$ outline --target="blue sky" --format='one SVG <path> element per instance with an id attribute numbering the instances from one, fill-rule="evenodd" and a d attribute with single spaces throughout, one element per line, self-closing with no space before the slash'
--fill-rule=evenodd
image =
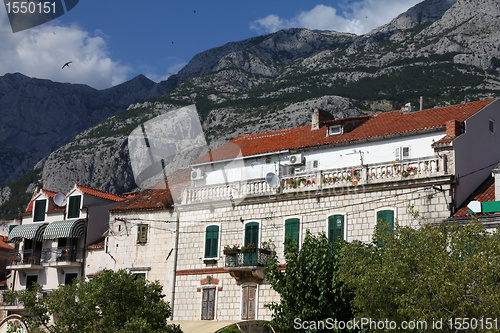
<path id="1" fill-rule="evenodd" d="M 157 83 L 180 70 L 195 54 L 233 41 L 237 41 L 291 27 L 339 31 L 361 34 L 388 22 L 417 3 L 421 0 L 345 0 L 332 1 L 278 0 L 263 1 L 219 0 L 141 0 L 81 0 L 76 7 L 64 15 L 46 24 L 20 32 L 12 33 L 4 6 L 0 6 L 0 74 L 19 72 L 29 76 L 62 82 L 83 83 L 101 89 L 121 83 L 142 73 Z M 72 61 L 69 67 L 62 69 L 62 64 Z"/>

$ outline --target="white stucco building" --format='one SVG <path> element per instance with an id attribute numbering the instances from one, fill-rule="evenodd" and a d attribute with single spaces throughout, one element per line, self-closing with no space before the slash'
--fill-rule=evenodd
<path id="1" fill-rule="evenodd" d="M 39 190 L 33 197 L 26 212 L 21 215 L 21 224 L 13 228 L 9 234 L 9 242 L 15 244 L 16 250 L 11 253 L 11 262 L 7 268 L 13 271 L 8 282 L 9 289 L 14 290 L 30 289 L 34 282 L 41 285 L 44 291 L 49 292 L 62 284 L 69 284 L 74 279 L 85 275 L 85 247 L 101 238 L 108 228 L 109 218 L 109 210 L 125 199 L 119 196 L 80 185 L 75 185 L 67 194 L 57 193 L 43 189 Z M 23 306 L 19 304 L 8 304 L 0 306 L 10 314 L 23 312 Z"/>

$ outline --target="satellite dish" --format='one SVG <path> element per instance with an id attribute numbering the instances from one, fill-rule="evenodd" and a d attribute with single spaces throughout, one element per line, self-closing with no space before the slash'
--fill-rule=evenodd
<path id="1" fill-rule="evenodd" d="M 278 176 L 275 174 L 271 172 L 266 174 L 266 181 L 268 185 L 272 188 L 279 188 L 280 184 L 280 180 Z"/>
<path id="2" fill-rule="evenodd" d="M 472 212 L 477 213 L 481 213 L 482 211 L 482 209 L 481 202 L 477 201 L 471 201 L 467 206 Z"/>
<path id="3" fill-rule="evenodd" d="M 66 205 L 67 199 L 65 195 L 64 194 L 59 192 L 54 197 L 54 202 L 57 206 L 61 207 Z"/>

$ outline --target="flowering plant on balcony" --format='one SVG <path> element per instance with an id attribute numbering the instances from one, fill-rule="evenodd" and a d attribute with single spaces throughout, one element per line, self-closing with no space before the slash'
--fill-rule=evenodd
<path id="1" fill-rule="evenodd" d="M 238 250 L 239 248 L 239 244 L 234 244 L 236 245 L 228 245 L 224 246 L 224 250 Z"/>
<path id="2" fill-rule="evenodd" d="M 401 173 L 402 177 L 406 178 L 410 176 L 411 175 L 415 174 L 418 170 L 417 168 L 410 166 L 405 170 L 403 169 Z"/>
<path id="3" fill-rule="evenodd" d="M 333 176 L 331 177 L 323 177 L 322 182 L 323 180 L 323 184 L 333 184 L 337 181 L 337 177 Z"/>
<path id="4" fill-rule="evenodd" d="M 261 248 L 265 250 L 272 251 L 275 249 L 275 244 L 271 241 L 273 240 L 268 240 L 270 241 L 265 241 L 261 243 Z"/>
<path id="5" fill-rule="evenodd" d="M 243 247 L 242 246 L 241 252 L 251 252 L 255 250 L 256 248 L 256 247 L 255 243 L 247 243 L 247 246 Z"/>

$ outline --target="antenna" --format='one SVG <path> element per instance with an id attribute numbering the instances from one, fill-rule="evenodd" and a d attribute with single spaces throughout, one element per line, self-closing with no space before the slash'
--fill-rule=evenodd
<path id="1" fill-rule="evenodd" d="M 280 186 L 280 180 L 278 176 L 274 173 L 270 172 L 271 173 L 267 173 L 266 178 L 266 183 L 272 188 L 279 188 Z"/>
<path id="2" fill-rule="evenodd" d="M 66 196 L 62 193 L 58 192 L 54 197 L 54 202 L 57 206 L 61 207 L 66 205 L 67 201 L 67 200 Z"/>

